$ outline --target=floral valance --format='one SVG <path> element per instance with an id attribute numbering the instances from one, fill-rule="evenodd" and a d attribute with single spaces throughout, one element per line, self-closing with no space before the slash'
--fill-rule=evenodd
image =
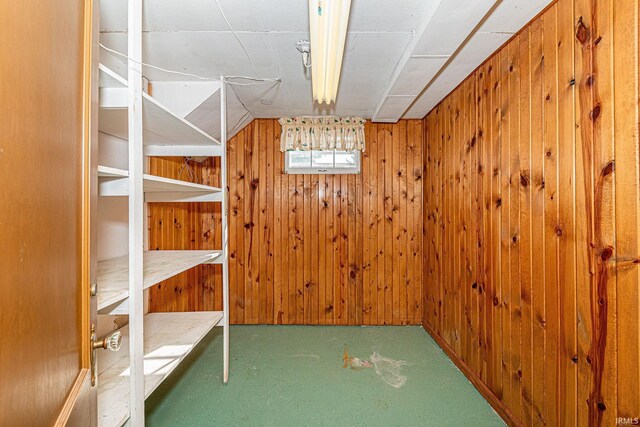
<path id="1" fill-rule="evenodd" d="M 281 144 L 281 151 L 298 150 L 304 151 L 311 150 L 332 150 L 353 151 L 357 150 L 364 151 L 365 147 L 365 137 L 364 127 L 366 120 L 359 117 L 295 117 L 291 118 L 282 118 L 278 121 L 282 125 Z"/>

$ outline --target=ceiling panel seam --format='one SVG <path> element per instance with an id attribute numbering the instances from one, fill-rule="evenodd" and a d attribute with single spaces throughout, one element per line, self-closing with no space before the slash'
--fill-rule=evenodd
<path id="1" fill-rule="evenodd" d="M 390 77 L 385 88 L 382 93 L 379 101 L 372 115 L 372 119 L 375 118 L 382 108 L 385 100 L 391 91 L 393 86 L 412 54 L 418 42 L 421 38 L 443 0 L 437 0 L 432 6 L 432 8 L 421 23 L 418 30 L 414 32 L 413 38 L 410 39 L 401 58 Z"/>

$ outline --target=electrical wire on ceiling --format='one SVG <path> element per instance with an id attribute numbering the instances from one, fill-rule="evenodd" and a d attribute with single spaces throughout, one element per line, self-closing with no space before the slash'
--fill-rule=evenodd
<path id="1" fill-rule="evenodd" d="M 250 63 L 254 72 L 259 78 L 235 75 L 225 76 L 226 83 L 237 86 L 248 86 L 257 85 L 265 83 L 272 83 L 277 84 L 281 83 L 281 78 L 263 78 L 258 72 L 254 64 L 250 55 L 226 16 L 218 0 L 215 0 L 224 20 L 241 47 Z M 100 43 L 100 47 L 114 54 L 125 58 L 132 61 L 137 64 L 163 72 L 190 77 L 206 81 L 222 81 L 218 78 L 213 78 L 200 76 L 195 74 L 172 70 L 135 60 L 127 55 L 107 47 Z M 233 129 L 231 133 L 233 133 L 242 125 L 244 121 L 250 114 L 250 112 L 244 103 L 238 98 L 237 98 L 244 108 L 246 112 Z M 188 176 L 191 179 L 193 172 L 189 164 L 190 159 L 186 159 L 182 167 L 180 173 L 186 168 Z M 236 79 L 239 80 L 248 80 L 254 83 L 242 83 L 231 81 Z"/>
<path id="2" fill-rule="evenodd" d="M 207 81 L 214 81 L 221 82 L 220 78 L 205 77 L 194 74 L 164 68 L 140 61 L 134 59 L 125 54 L 110 48 L 100 43 L 99 46 L 109 52 L 129 60 L 137 64 L 163 72 L 171 74 L 181 75 Z M 253 81 L 253 83 L 242 83 L 225 80 L 229 84 L 239 86 L 249 86 L 267 83 L 274 83 L 279 84 L 282 80 L 279 78 L 257 78 L 246 76 L 225 76 L 226 79 L 236 79 Z"/>
<path id="3" fill-rule="evenodd" d="M 261 75 L 258 72 L 248 52 L 238 36 L 236 32 L 231 25 L 224 12 L 218 0 L 215 0 L 216 3 L 227 25 L 238 42 L 248 59 L 256 75 L 261 79 L 262 79 Z"/>
<path id="4" fill-rule="evenodd" d="M 242 117 L 236 124 L 234 128 L 231 130 L 230 134 L 234 134 L 244 123 L 244 121 L 250 114 L 251 113 L 247 110 L 245 114 Z"/>
<path id="5" fill-rule="evenodd" d="M 172 74 L 182 75 L 199 79 L 200 80 L 221 82 L 221 79 L 217 78 L 204 77 L 194 74 L 167 69 L 143 62 L 137 61 L 120 52 L 105 46 L 99 42 L 99 46 L 107 51 L 145 67 L 156 69 L 156 70 Z M 282 80 L 279 78 L 257 78 L 245 76 L 225 76 L 225 81 L 227 84 L 239 86 L 248 86 L 257 85 L 270 82 L 278 85 Z M 246 112 L 238 122 L 231 132 L 233 134 L 242 125 L 244 121 L 250 114 L 249 110 L 241 99 L 236 96 L 236 98 L 244 108 Z M 194 173 L 189 164 L 190 158 L 185 158 L 185 164 L 183 164 L 180 173 L 181 176 L 185 168 L 187 171 L 188 177 L 190 180 L 194 177 Z M 236 79 L 253 81 L 255 83 L 240 83 L 231 81 L 227 79 Z"/>

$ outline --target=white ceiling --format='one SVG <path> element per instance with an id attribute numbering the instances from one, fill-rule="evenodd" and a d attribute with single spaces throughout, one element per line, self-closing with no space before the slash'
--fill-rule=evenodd
<path id="1" fill-rule="evenodd" d="M 249 86 L 233 85 L 233 91 L 252 117 L 271 117 L 330 114 L 372 117 L 385 121 L 394 121 L 402 117 L 421 118 L 470 72 L 545 6 L 551 0 L 353 0 L 339 91 L 335 105 L 321 109 L 312 102 L 310 77 L 295 46 L 296 41 L 309 38 L 307 0 L 218 0 L 226 16 L 251 58 L 261 78 L 281 78 L 281 83 L 268 82 Z M 238 75 L 256 77 L 249 60 L 223 18 L 215 0 L 144 0 L 143 45 L 143 61 L 161 67 L 209 77 Z M 101 43 L 124 54 L 127 48 L 126 21 L 127 0 L 101 0 Z M 144 75 L 153 81 L 187 80 L 186 77 L 145 68 Z"/>
<path id="2" fill-rule="evenodd" d="M 502 0 L 485 16 L 483 20 L 439 73 L 425 88 L 421 94 L 403 115 L 404 118 L 422 118 L 486 59 L 506 42 L 549 4 L 552 0 Z"/>

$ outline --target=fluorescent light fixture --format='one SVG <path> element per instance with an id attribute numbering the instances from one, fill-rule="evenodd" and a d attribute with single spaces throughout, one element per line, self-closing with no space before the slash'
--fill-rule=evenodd
<path id="1" fill-rule="evenodd" d="M 313 97 L 316 102 L 329 104 L 335 101 L 339 82 L 349 18 L 351 0 L 309 0 L 309 13 L 312 72 L 312 81 Z"/>

